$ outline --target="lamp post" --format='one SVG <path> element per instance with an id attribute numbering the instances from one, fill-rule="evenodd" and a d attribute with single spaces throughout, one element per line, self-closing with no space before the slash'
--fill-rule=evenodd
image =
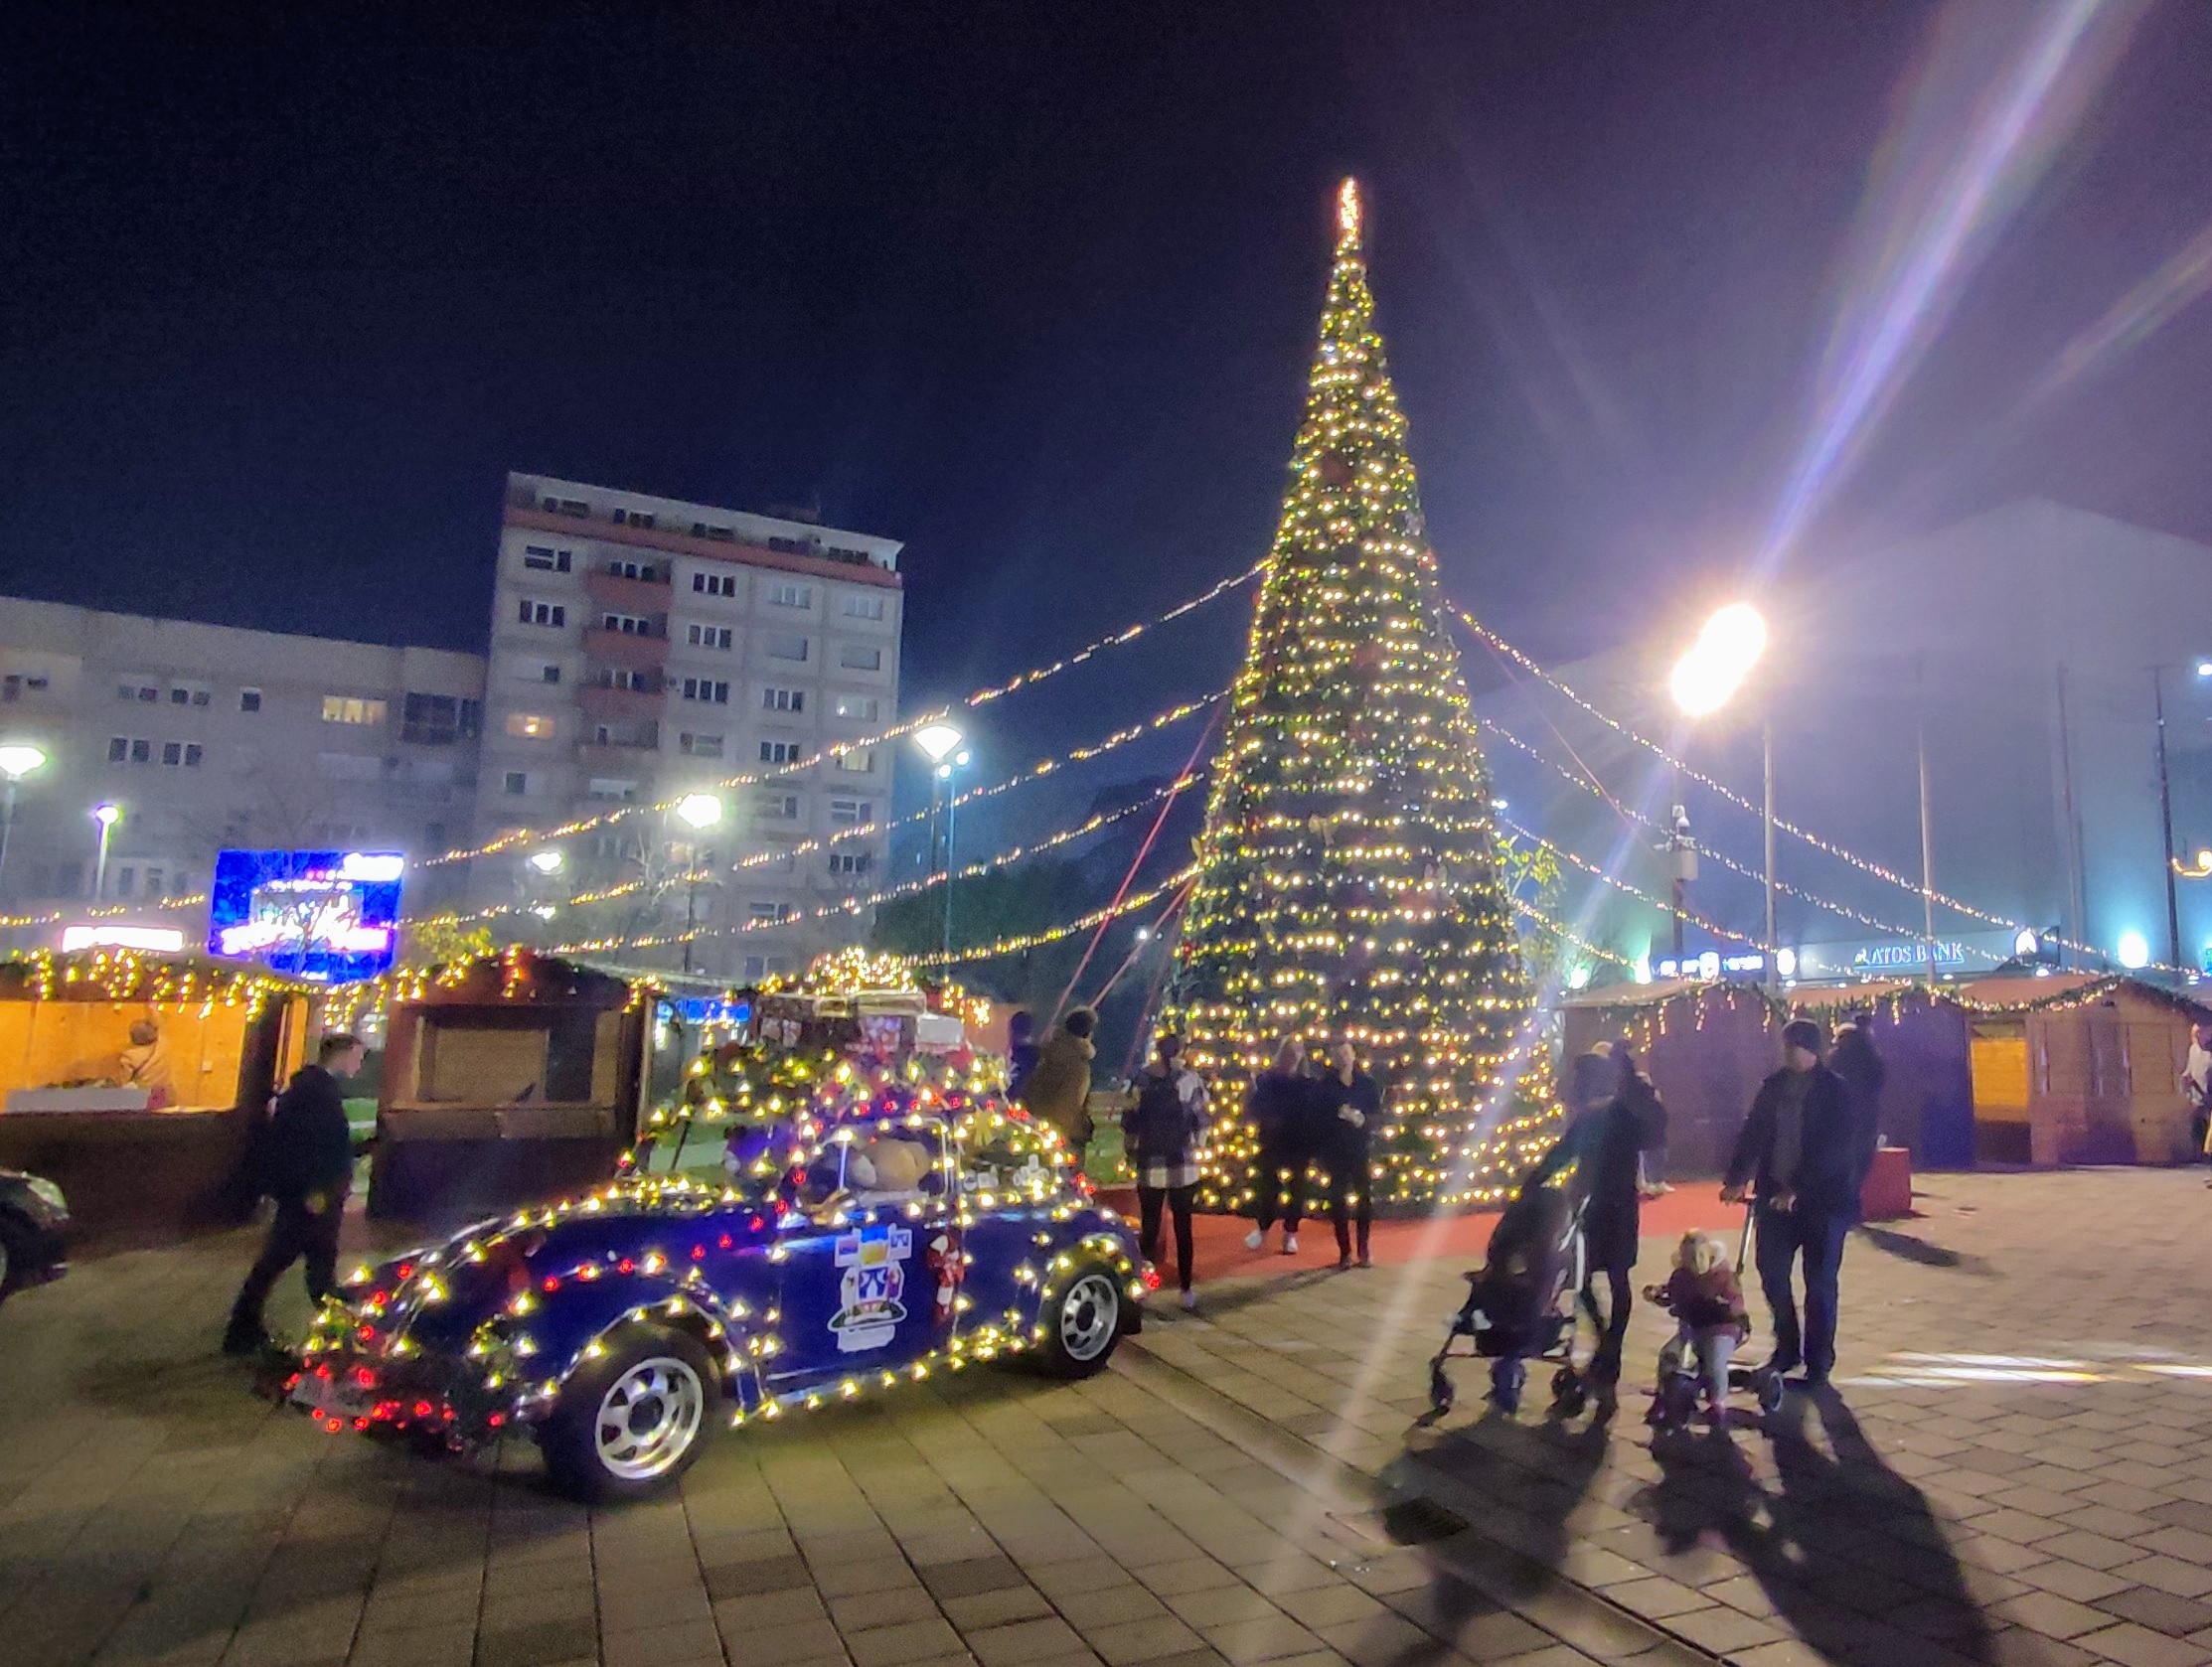
<path id="1" fill-rule="evenodd" d="M 42 767 L 49 760 L 44 748 L 28 743 L 15 742 L 0 745 L 0 775 L 5 777 L 4 793 L 0 793 L 0 873 L 4 873 L 5 860 L 14 818 L 18 784 L 23 777 Z"/>
<path id="2" fill-rule="evenodd" d="M 676 816 L 697 834 L 719 824 L 723 814 L 722 802 L 713 795 L 701 793 L 686 796 L 676 807 Z M 690 850 L 687 868 L 687 895 L 686 932 L 683 955 L 683 971 L 689 975 L 694 969 L 694 938 L 696 931 L 696 906 L 699 872 L 699 851 L 695 840 Z"/>
<path id="3" fill-rule="evenodd" d="M 2176 881 L 2179 870 L 2176 858 L 2166 736 L 2166 721 L 2163 704 L 2163 666 L 2151 667 L 2154 707 L 2156 769 L 2163 844 L 2165 896 L 2169 942 L 2168 965 L 2176 969 L 2183 967 Z M 2193 669 L 2199 682 L 2212 680 L 2212 660 L 2198 660 Z"/>
<path id="4" fill-rule="evenodd" d="M 942 865 L 946 877 L 940 952 L 949 956 L 951 947 L 954 879 L 952 867 L 956 806 L 949 785 L 957 768 L 965 766 L 971 756 L 962 744 L 965 738 L 958 726 L 940 720 L 916 731 L 913 740 L 932 765 L 931 857 L 932 868 L 937 864 L 938 827 L 943 824 Z"/>
<path id="5" fill-rule="evenodd" d="M 1694 720 L 1718 711 L 1737 693 L 1762 658 L 1769 635 L 1763 617 L 1747 603 L 1734 603 L 1720 609 L 1708 620 L 1689 649 L 1677 661 L 1668 679 L 1669 691 L 1680 713 Z M 1771 717 L 1762 712 L 1762 754 L 1764 781 L 1764 930 L 1763 981 L 1771 989 L 1777 981 L 1773 739 Z"/>
<path id="6" fill-rule="evenodd" d="M 98 829 L 96 839 L 95 864 L 91 894 L 95 906 L 103 899 L 104 879 L 112 831 L 122 818 L 122 808 L 112 803 L 103 803 L 94 807 L 90 814 Z"/>

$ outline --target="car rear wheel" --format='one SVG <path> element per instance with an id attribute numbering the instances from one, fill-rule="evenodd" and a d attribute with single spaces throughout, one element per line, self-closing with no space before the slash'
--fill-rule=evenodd
<path id="1" fill-rule="evenodd" d="M 719 1401 L 718 1377 L 705 1348 L 689 1334 L 662 1326 L 632 1325 L 614 1334 L 603 1356 L 571 1376 L 540 1430 L 539 1440 L 549 1471 L 561 1490 L 591 1502 L 642 1498 L 669 1486 L 697 1458 L 708 1434 L 708 1420 Z"/>
<path id="2" fill-rule="evenodd" d="M 1043 1370 L 1054 1376 L 1072 1379 L 1087 1377 L 1103 1369 L 1119 1339 L 1125 1298 L 1119 1280 L 1111 1270 L 1095 1263 L 1077 1268 L 1057 1292 L 1046 1302 L 1039 1319 L 1046 1332 L 1035 1356 Z"/>

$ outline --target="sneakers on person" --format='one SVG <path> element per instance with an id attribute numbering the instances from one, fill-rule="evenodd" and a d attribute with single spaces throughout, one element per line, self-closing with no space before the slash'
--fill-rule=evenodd
<path id="1" fill-rule="evenodd" d="M 1336 1271 L 1348 1271 L 1354 1267 L 1353 1258 L 1347 1253 L 1342 1253 L 1339 1258 L 1336 1265 Z"/>
<path id="2" fill-rule="evenodd" d="M 1245 1249 L 1257 1252 L 1263 1248 L 1265 1239 L 1264 1230 L 1256 1228 L 1245 1236 L 1244 1241 Z"/>
<path id="3" fill-rule="evenodd" d="M 1297 1235 L 1293 1233 L 1286 1233 L 1280 1253 L 1287 1256 L 1293 1256 L 1297 1254 L 1299 1248 Z"/>
<path id="4" fill-rule="evenodd" d="M 1357 1257 L 1356 1266 L 1361 1269 L 1370 1269 L 1374 1266 L 1370 1253 L 1363 1251 Z"/>
<path id="5" fill-rule="evenodd" d="M 1187 1312 L 1195 1312 L 1199 1303 L 1194 1289 L 1185 1288 L 1181 1291 L 1180 1302 L 1183 1309 Z"/>

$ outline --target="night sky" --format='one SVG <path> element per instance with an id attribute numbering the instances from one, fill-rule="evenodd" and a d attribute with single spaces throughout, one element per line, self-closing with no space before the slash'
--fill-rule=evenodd
<path id="1" fill-rule="evenodd" d="M 1450 591 L 1546 656 L 1597 649 L 1741 571 L 1772 522 L 1812 423 L 1822 357 L 1881 246 L 1880 159 L 1945 158 L 1976 79 L 2047 5 L 1694 4 L 742 5 L 13 7 L 0 27 L 0 578 L 10 592 L 261 627 L 480 649 L 502 473 L 511 466 L 752 509 L 818 498 L 829 522 L 907 539 L 909 695 L 966 689 L 1152 611 L 1256 558 L 1271 534 L 1326 271 L 1331 192 L 1345 171 L 1367 183 L 1374 284 Z M 2075 122 L 2045 122 L 2051 153 L 1973 268 L 1945 281 L 1955 308 L 1788 556 L 1805 562 L 2031 492 L 2212 540 L 2212 307 L 2189 308 L 2022 409 L 2065 346 L 2212 221 L 2212 7 L 2185 2 L 2100 21 L 2125 47 Z M 1233 603 L 1024 704 L 993 707 L 998 749 L 1024 761 L 1226 678 L 1246 617 Z"/>

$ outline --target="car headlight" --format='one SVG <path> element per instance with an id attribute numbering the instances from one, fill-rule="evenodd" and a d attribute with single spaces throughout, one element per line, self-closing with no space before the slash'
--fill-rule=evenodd
<path id="1" fill-rule="evenodd" d="M 68 1207 L 65 1194 L 58 1184 L 46 1178 L 33 1176 L 26 1178 L 28 1189 L 33 1196 L 39 1199 L 59 1214 L 66 1215 Z"/>

